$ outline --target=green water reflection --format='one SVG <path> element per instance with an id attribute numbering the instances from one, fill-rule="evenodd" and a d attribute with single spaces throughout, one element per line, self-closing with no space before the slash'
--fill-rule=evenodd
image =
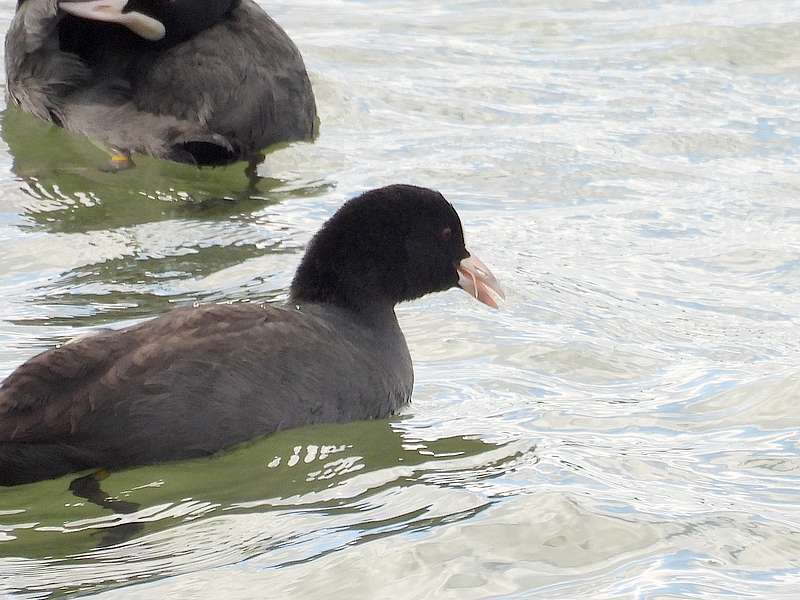
<path id="1" fill-rule="evenodd" d="M 390 488 L 403 488 L 421 480 L 435 480 L 440 467 L 443 485 L 458 485 L 458 469 L 451 461 L 467 459 L 501 447 L 478 440 L 453 437 L 423 443 L 406 440 L 387 420 L 336 425 L 315 426 L 282 432 L 210 458 L 135 468 L 113 473 L 101 483 L 103 492 L 139 511 L 123 520 L 114 520 L 111 511 L 75 497 L 68 488 L 77 475 L 2 490 L 3 506 L 0 529 L 6 540 L 0 544 L 0 556 L 35 558 L 64 558 L 79 555 L 104 545 L 125 541 L 223 511 L 260 512 L 293 509 L 342 512 L 359 511 L 359 500 Z M 490 457 L 480 466 L 488 478 L 494 475 L 493 464 L 514 458 L 505 453 Z M 475 464 L 463 465 L 471 482 L 476 479 Z M 181 504 L 185 508 L 170 512 Z"/>
<path id="2" fill-rule="evenodd" d="M 24 190 L 29 198 L 24 208 L 27 216 L 47 231 L 69 233 L 112 229 L 179 218 L 225 219 L 294 197 L 319 195 L 330 189 L 330 184 L 325 182 L 300 183 L 248 173 L 247 163 L 239 163 L 226 167 L 200 169 L 187 165 L 140 156 L 135 157 L 135 168 L 115 173 L 104 171 L 109 155 L 84 137 L 71 134 L 58 127 L 43 122 L 13 107 L 2 112 L 2 136 L 13 158 L 12 171 L 25 183 Z M 267 150 L 274 151 L 283 147 L 279 145 Z"/>

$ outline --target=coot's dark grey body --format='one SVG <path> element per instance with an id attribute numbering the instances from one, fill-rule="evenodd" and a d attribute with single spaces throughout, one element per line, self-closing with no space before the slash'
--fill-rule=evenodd
<path id="1" fill-rule="evenodd" d="M 316 128 L 316 104 L 301 55 L 286 33 L 251 0 L 129 0 L 126 10 L 137 3 L 158 18 L 165 7 L 188 14 L 174 16 L 174 26 L 164 17 L 167 27 L 165 39 L 150 42 L 115 23 L 106 23 L 65 14 L 63 7 L 79 3 L 50 0 L 22 0 L 4 42 L 9 102 L 28 112 L 123 153 L 137 152 L 182 162 L 209 165 L 252 159 L 260 150 L 276 142 L 312 139 Z M 189 21 L 198 14 L 208 14 L 210 23 Z"/>
<path id="2" fill-rule="evenodd" d="M 0 485 L 14 485 L 92 467 L 115 467 L 206 455 L 259 436 L 300 425 L 387 417 L 409 401 L 414 381 L 411 360 L 394 312 L 395 303 L 459 285 L 492 306 L 486 290 L 500 290 L 488 270 L 466 251 L 458 215 L 441 195 L 423 188 L 393 186 L 370 192 L 345 204 L 312 240 L 293 282 L 289 301 L 284 306 L 216 305 L 178 309 L 143 324 L 86 337 L 36 356 L 18 368 L 0 386 Z"/>
<path id="3" fill-rule="evenodd" d="M 409 400 L 413 383 L 413 370 L 405 341 L 392 312 L 376 322 L 364 322 L 342 309 L 311 304 L 292 306 L 262 306 L 243 304 L 183 308 L 123 331 L 97 334 L 38 356 L 21 366 L 6 382 L 0 394 L 0 414 L 11 412 L 17 418 L 0 417 L 0 439 L 17 441 L 22 454 L 35 448 L 32 459 L 18 466 L 3 464 L 3 454 L 10 449 L 0 442 L 0 483 L 7 484 L 53 476 L 98 465 L 110 467 L 208 455 L 225 447 L 279 430 L 318 422 L 340 422 L 389 416 Z M 41 407 L 43 390 L 48 392 L 47 405 Z"/>

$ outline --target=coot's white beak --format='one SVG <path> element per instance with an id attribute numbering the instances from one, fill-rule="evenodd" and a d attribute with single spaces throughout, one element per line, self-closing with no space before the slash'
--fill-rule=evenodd
<path id="1" fill-rule="evenodd" d="M 479 301 L 493 308 L 498 308 L 497 298 L 505 299 L 505 295 L 497 280 L 485 264 L 474 255 L 470 255 L 459 263 L 457 270 L 459 278 L 458 285 Z"/>
<path id="2" fill-rule="evenodd" d="M 64 0 L 59 3 L 59 8 L 65 12 L 77 17 L 92 20 L 118 23 L 126 27 L 139 36 L 150 41 L 157 41 L 163 39 L 166 33 L 164 25 L 158 20 L 139 12 L 122 12 L 129 0 Z"/>

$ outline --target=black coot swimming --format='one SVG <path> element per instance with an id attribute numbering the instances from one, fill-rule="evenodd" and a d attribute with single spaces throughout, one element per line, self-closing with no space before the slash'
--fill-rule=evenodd
<path id="1" fill-rule="evenodd" d="M 317 127 L 316 106 L 311 85 L 300 53 L 285 32 L 251 0 L 20 0 L 5 40 L 5 62 L 9 103 L 73 132 L 84 134 L 113 153 L 117 162 L 125 162 L 133 152 L 198 165 L 220 165 L 242 160 L 254 160 L 262 149 L 277 142 L 313 139 Z"/>
<path id="2" fill-rule="evenodd" d="M 489 270 L 466 249 L 459 216 L 441 194 L 425 188 L 396 185 L 367 192 L 345 203 L 312 239 L 291 284 L 289 300 L 283 305 L 230 304 L 180 308 L 152 320 L 120 330 L 97 333 L 35 356 L 16 370 L 0 386 L 0 485 L 15 485 L 94 467 L 110 468 L 208 455 L 232 445 L 283 429 L 321 422 L 340 422 L 388 417 L 409 401 L 413 383 L 412 363 L 394 312 L 395 304 L 458 285 L 492 308 L 502 291 Z"/>

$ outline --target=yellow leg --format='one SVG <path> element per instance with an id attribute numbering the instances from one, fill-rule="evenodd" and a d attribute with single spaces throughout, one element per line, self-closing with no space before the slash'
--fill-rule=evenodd
<path id="1" fill-rule="evenodd" d="M 116 172 L 132 168 L 135 166 L 129 154 L 124 152 L 114 151 L 111 156 L 110 161 L 108 165 L 107 170 L 112 172 Z"/>
<path id="2" fill-rule="evenodd" d="M 95 140 L 90 138 L 91 143 L 104 152 L 110 155 L 109 162 L 99 168 L 101 171 L 110 172 L 117 172 L 136 167 L 128 151 L 123 150 L 105 145 Z"/>

